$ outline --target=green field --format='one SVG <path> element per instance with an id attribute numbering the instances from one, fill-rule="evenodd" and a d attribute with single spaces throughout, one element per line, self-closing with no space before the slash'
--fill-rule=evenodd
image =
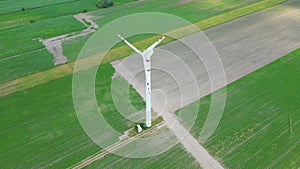
<path id="1" fill-rule="evenodd" d="M 43 38 L 44 39 L 74 31 L 77 31 L 85 28 L 83 25 L 71 16 L 65 16 L 44 20 L 30 24 L 28 24 L 13 28 L 0 31 L 0 42 L 1 40 L 0 49 L 1 53 L 0 54 L 0 65 L 6 65 L 0 70 L 0 74 L 6 74 L 5 76 L 1 76 L 0 83 L 11 79 L 26 75 L 30 73 L 33 73 L 53 67 L 53 59 L 51 54 L 47 51 L 43 45 L 38 39 Z M 45 29 L 45 25 L 47 25 L 47 29 Z M 51 56 L 51 59 L 48 57 Z"/>
<path id="2" fill-rule="evenodd" d="M 224 113 L 220 123 L 216 131 L 204 145 L 214 156 L 218 157 L 226 167 L 231 168 L 296 168 L 300 166 L 300 129 L 300 101 L 299 97 L 300 93 L 299 89 L 300 83 L 300 48 L 290 54 L 254 72 L 231 84 L 227 88 L 227 99 Z M 198 138 L 209 108 L 210 100 L 210 95 L 200 100 L 200 110 L 195 125 L 192 130 L 193 135 Z M 189 109 L 188 105 L 185 109 Z"/>
<path id="3" fill-rule="evenodd" d="M 145 169 L 162 168 L 175 168 L 182 169 L 180 168 L 193 169 L 197 169 L 201 167 L 199 165 L 192 156 L 185 151 L 181 145 L 176 145 L 176 146 L 169 150 L 157 156 L 146 158 L 128 158 L 122 157 L 112 154 L 110 154 L 99 160 L 93 163 L 87 167 L 92 169 L 95 168 L 110 168 L 121 169 L 125 167 L 126 168 L 141 168 Z"/>
<path id="4" fill-rule="evenodd" d="M 2 147 L 0 150 L 0 164 L 1 168 L 38 168 L 47 166 L 51 168 L 65 168 L 72 165 L 93 154 L 100 150 L 87 136 L 82 129 L 79 123 L 73 106 L 72 95 L 72 76 L 67 76 L 61 79 L 10 95 L 6 97 L 0 98 L 0 118 L 1 138 L 0 143 Z M 132 127 L 134 123 L 123 118 L 118 112 L 114 106 L 111 96 L 110 89 L 111 77 L 115 71 L 110 64 L 105 64 L 100 67 L 96 85 L 96 93 L 102 113 L 106 119 L 116 130 L 123 131 Z M 141 97 L 130 87 L 130 99 L 132 104 L 139 110 L 143 109 L 145 104 Z M 124 84 L 127 81 L 123 80 Z"/>
<path id="5" fill-rule="evenodd" d="M 38 37 L 44 39 L 75 31 L 81 30 L 86 28 L 72 16 L 68 15 L 70 16 L 65 16 L 44 20 L 30 24 L 28 24 L 14 28 L 0 31 L 0 37 L 1 43 L 0 50 L 5 52 L 0 54 L 0 58 L 6 58 L 11 57 L 15 55 L 24 53 L 32 51 L 37 49 L 44 48 L 43 44 L 38 41 Z"/>
<path id="6" fill-rule="evenodd" d="M 0 83 L 9 80 L 25 75 L 31 74 L 40 71 L 53 67 L 53 58 L 51 54 L 49 53 L 47 49 L 43 48 L 42 49 L 22 54 L 16 57 L 11 58 L 6 60 L 0 60 L 0 68 L 1 66 L 0 75 Z"/>
<path id="7" fill-rule="evenodd" d="M 53 5 L 61 3 L 69 2 L 75 0 L 53 0 L 39 1 L 35 1 L 31 0 L 25 1 L 21 3 L 17 1 L 11 0 L 2 0 L 0 4 L 1 6 L 0 8 L 1 12 L 0 14 L 13 13 L 11 12 L 21 11 L 22 8 L 28 9 L 32 9 L 41 7 Z"/>
<path id="8" fill-rule="evenodd" d="M 250 0 L 246 1 L 236 0 L 224 0 L 220 1 L 204 0 L 190 1 L 186 2 L 178 0 L 167 0 L 163 1 L 159 0 L 149 0 L 145 1 L 141 1 L 137 3 L 131 4 L 125 4 L 121 6 L 117 6 L 112 8 L 108 10 L 99 10 L 91 12 L 90 14 L 96 17 L 94 21 L 100 25 L 105 25 L 105 24 L 123 16 L 124 16 L 136 13 L 147 12 L 161 12 L 165 13 L 172 14 L 185 19 L 193 23 L 207 18 L 216 15 L 230 11 L 234 9 L 260 1 L 261 0 Z"/>
<path id="9" fill-rule="evenodd" d="M 96 6 L 97 0 L 62 0 L 40 1 L 28 0 L 21 3 L 18 1 L 6 0 L 2 0 L 4 1 L 0 1 L 0 30 L 6 29 L 34 22 L 51 18 L 69 15 L 73 15 L 78 13 L 90 11 L 99 9 Z M 130 2 L 135 0 L 115 0 L 113 4 L 118 5 Z"/>

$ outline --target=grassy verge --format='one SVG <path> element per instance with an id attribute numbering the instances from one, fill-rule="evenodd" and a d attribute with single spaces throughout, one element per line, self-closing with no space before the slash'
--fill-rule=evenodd
<path id="1" fill-rule="evenodd" d="M 146 128 L 142 130 L 147 130 L 155 126 L 163 121 L 163 119 L 160 115 L 158 118 L 152 120 L 151 122 L 152 126 L 150 128 Z M 136 136 L 138 134 L 136 129 L 134 125 L 134 128 L 130 129 L 128 136 L 131 137 Z"/>
<path id="2" fill-rule="evenodd" d="M 70 75 L 58 80 L 16 93 L 0 99 L 0 125 L 1 131 L 0 135 L 1 139 L 0 142 L 3 146 L 0 150 L 0 163 L 2 168 L 65 168 L 99 151 L 101 149 L 91 141 L 82 129 L 79 123 L 73 106 L 72 93 L 72 76 Z M 133 126 L 134 122 L 130 122 L 119 114 L 112 101 L 110 84 L 112 80 L 111 77 L 115 71 L 110 64 L 104 64 L 99 69 L 95 89 L 96 91 L 98 104 L 101 109 L 103 115 L 106 119 L 116 130 L 123 131 L 128 129 Z M 143 109 L 145 104 L 139 95 L 134 89 L 130 87 L 130 102 L 138 109 Z M 124 84 L 127 81 L 123 80 Z"/>
<path id="3" fill-rule="evenodd" d="M 12 81 L 1 84 L 0 88 L 1 90 L 0 97 L 7 95 L 14 92 L 29 88 L 36 85 L 45 83 L 55 79 L 60 78 L 66 75 L 73 73 L 72 70 L 74 66 L 74 61 L 65 65 L 59 66 L 49 70 L 17 79 Z M 284 0 L 266 0 L 244 7 L 233 10 L 230 14 L 224 13 L 209 19 L 195 23 L 197 25 L 208 25 L 204 27 L 207 28 L 226 22 L 235 18 L 230 15 L 234 12 L 236 18 L 256 11 L 261 10 L 274 5 L 284 2 Z M 132 53 L 126 46 L 122 46 L 117 48 L 110 51 L 104 61 L 107 62 L 125 57 Z M 139 47 L 144 47 L 156 40 L 159 36 L 154 36 L 141 41 L 133 43 Z M 176 34 L 181 34 L 181 37 L 194 32 L 187 31 L 187 29 L 182 28 L 177 30 Z M 92 56 L 84 60 L 91 63 L 93 63 L 94 59 Z M 164 44 L 170 41 L 173 39 L 165 39 Z M 224 20 L 220 20 L 221 17 Z M 92 66 L 96 64 L 91 64 Z M 42 78 L 39 76 L 44 76 Z M 44 78 L 46 76 L 48 78 Z M 37 80 L 34 79 L 41 79 Z"/>
<path id="4" fill-rule="evenodd" d="M 299 96 L 300 74 L 299 70 L 300 62 L 300 48 L 284 57 L 254 72 L 231 84 L 227 88 L 227 100 L 224 113 L 218 128 L 212 136 L 204 145 L 213 155 L 219 158 L 226 167 L 231 168 L 298 168 L 300 165 L 299 161 L 300 157 L 300 131 L 296 129 L 300 128 L 300 101 Z M 198 138 L 208 112 L 210 103 L 210 95 L 200 100 L 201 104 L 198 118 L 192 130 L 193 135 Z M 183 109 L 190 109 L 188 106 Z"/>

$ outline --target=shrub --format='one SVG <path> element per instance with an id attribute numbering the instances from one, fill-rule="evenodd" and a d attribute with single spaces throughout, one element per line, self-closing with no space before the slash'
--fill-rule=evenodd
<path id="1" fill-rule="evenodd" d="M 95 5 L 99 8 L 107 8 L 111 6 L 113 6 L 113 0 L 102 0 L 100 1 Z"/>

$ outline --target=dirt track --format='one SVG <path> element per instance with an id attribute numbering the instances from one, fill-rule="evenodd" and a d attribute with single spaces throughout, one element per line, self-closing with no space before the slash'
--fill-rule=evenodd
<path id="1" fill-rule="evenodd" d="M 53 37 L 43 40 L 41 40 L 41 41 L 46 48 L 53 56 L 54 61 L 54 65 L 57 65 L 66 63 L 68 61 L 67 57 L 63 55 L 62 42 L 72 40 L 78 37 L 85 36 L 88 34 L 95 32 L 99 27 L 91 18 L 93 17 L 91 16 L 86 14 L 80 13 L 75 15 L 74 14 L 74 18 L 78 20 L 80 22 L 87 27 L 87 28 L 81 31 L 69 33 Z M 87 22 L 90 24 L 89 26 L 87 23 Z"/>

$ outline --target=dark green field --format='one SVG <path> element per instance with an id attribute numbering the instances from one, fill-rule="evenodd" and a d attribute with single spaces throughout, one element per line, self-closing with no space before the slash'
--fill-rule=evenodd
<path id="1" fill-rule="evenodd" d="M 290 54 L 254 72 L 231 84 L 227 88 L 227 99 L 224 113 L 218 128 L 212 136 L 204 145 L 214 156 L 218 157 L 225 166 L 229 168 L 297 168 L 300 164 L 300 105 L 300 92 L 299 88 L 300 84 L 300 48 Z M 198 138 L 209 108 L 210 100 L 210 95 L 201 99 L 200 110 L 195 125 L 192 130 L 193 135 Z M 188 105 L 185 109 L 189 109 Z"/>
<path id="2" fill-rule="evenodd" d="M 70 15 L 66 16 L 44 20 L 30 24 L 23 25 L 15 28 L 0 31 L 1 43 L 1 51 L 5 51 L 0 55 L 0 59 L 12 57 L 15 55 L 24 53 L 39 49 L 44 48 L 43 44 L 38 41 L 38 37 L 44 39 L 56 36 L 75 31 L 81 30 L 85 28 L 83 25 Z"/>
<path id="3" fill-rule="evenodd" d="M 64 168 L 72 165 L 91 155 L 101 149 L 93 143 L 83 131 L 79 123 L 73 106 L 72 95 L 72 76 L 68 76 L 63 78 L 34 88 L 10 95 L 0 99 L 0 125 L 1 131 L 0 136 L 1 138 L 0 143 L 2 147 L 0 150 L 0 164 L 1 168 L 38 168 L 47 166 L 53 168 Z M 111 77 L 115 70 L 108 64 L 100 66 L 96 89 L 96 94 L 99 101 L 99 106 L 106 120 L 115 128 L 120 131 L 128 129 L 135 124 L 127 120 L 118 114 L 111 97 Z M 130 99 L 132 104 L 139 110 L 143 109 L 145 104 L 141 97 L 130 87 Z M 123 80 L 124 84 L 127 81 Z"/>
<path id="4" fill-rule="evenodd" d="M 199 165 L 192 156 L 185 151 L 181 145 L 176 145 L 176 146 L 166 152 L 163 153 L 157 156 L 152 157 L 148 158 L 128 158 L 122 157 L 112 154 L 110 154 L 106 156 L 102 159 L 93 163 L 87 167 L 92 169 L 95 168 L 112 168 L 121 169 L 125 167 L 126 168 L 141 168 L 145 169 L 162 168 L 180 168 L 195 169 L 199 169 L 200 167 Z"/>
<path id="5" fill-rule="evenodd" d="M 9 80 L 19 77 L 22 75 L 25 75 L 33 73 L 47 69 L 53 67 L 53 58 L 51 54 L 49 53 L 47 49 L 43 48 L 41 49 L 30 52 L 22 54 L 20 56 L 12 58 L 8 60 L 4 60 L 0 61 L 0 65 L 1 69 L 0 74 L 0 83 Z"/>
<path id="6" fill-rule="evenodd" d="M 27 24 L 34 22 L 51 18 L 59 17 L 69 15 L 78 14 L 76 13 L 86 12 L 99 9 L 96 6 L 97 0 L 55 0 L 39 1 L 29 0 L 20 2 L 11 0 L 4 0 L 0 2 L 0 30 L 2 30 L 22 25 Z M 125 3 L 135 1 L 133 0 L 115 0 L 113 5 L 120 5 Z"/>

